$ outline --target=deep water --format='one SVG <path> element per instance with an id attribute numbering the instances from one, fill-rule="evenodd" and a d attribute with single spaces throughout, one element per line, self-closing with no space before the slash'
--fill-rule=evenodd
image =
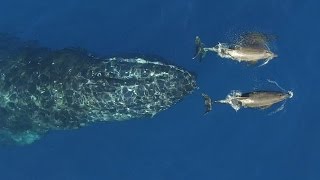
<path id="1" fill-rule="evenodd" d="M 20 147 L 0 147 L 0 180 L 57 180 L 111 179 L 118 180 L 130 179 L 203 180 L 209 179 L 226 180 L 242 179 L 249 180 L 286 180 L 320 180 L 320 119 L 318 106 L 320 87 L 319 82 L 320 23 L 318 23 L 320 2 L 314 0 L 294 1 L 286 0 L 282 1 L 272 0 L 266 1 L 244 0 L 219 1 L 173 0 L 151 1 L 144 0 L 128 1 L 104 1 L 64 0 L 46 1 L 34 0 L 30 1 L 2 0 L 0 4 L 0 32 L 7 32 L 26 40 L 37 40 L 41 45 L 56 49 L 67 47 L 80 47 L 98 55 L 109 55 L 125 53 L 141 53 L 158 55 L 197 74 L 199 89 L 176 105 L 152 118 L 120 122 L 98 123 L 79 130 L 51 132 L 41 140 L 31 145 Z M 214 45 L 219 42 L 229 41 L 237 35 L 247 31 L 260 31 L 273 34 L 277 37 L 271 48 L 280 56 L 262 67 L 249 66 L 221 58 L 211 53 L 200 63 L 192 59 L 194 52 L 194 39 L 198 34 L 206 45 Z M 237 113 L 229 106 L 215 104 L 209 114 L 203 117 L 204 107 L 201 93 L 205 92 L 215 99 L 222 99 L 232 90 L 248 91 L 264 88 L 278 89 L 274 86 L 266 83 L 267 78 L 276 81 L 284 88 L 294 92 L 294 97 L 288 100 L 283 111 L 270 115 L 279 105 L 267 110 L 240 109 Z"/>

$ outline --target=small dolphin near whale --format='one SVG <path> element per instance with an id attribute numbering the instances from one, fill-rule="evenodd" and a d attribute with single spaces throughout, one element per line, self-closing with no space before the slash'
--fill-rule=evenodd
<path id="1" fill-rule="evenodd" d="M 278 55 L 272 52 L 269 47 L 268 42 L 274 39 L 267 35 L 260 33 L 246 33 L 238 38 L 237 42 L 231 43 L 221 43 L 219 42 L 216 46 L 212 47 L 205 47 L 204 43 L 202 43 L 200 37 L 196 35 L 195 44 L 196 48 L 195 49 L 196 53 L 193 59 L 198 59 L 200 62 L 204 58 L 207 52 L 216 52 L 220 57 L 229 59 L 234 60 L 240 62 L 245 62 L 251 64 L 255 64 L 261 61 L 265 61 L 260 66 L 266 65 L 269 61 L 278 56 Z"/>
<path id="2" fill-rule="evenodd" d="M 205 97 L 205 103 L 206 109 L 205 113 L 208 113 L 212 108 L 212 103 L 216 103 L 229 104 L 236 111 L 243 107 L 244 108 L 266 109 L 277 103 L 293 97 L 293 92 L 291 91 L 284 92 L 282 91 L 255 91 L 244 93 L 242 93 L 238 91 L 233 91 L 224 99 L 220 100 L 212 101 L 210 97 L 208 95 L 204 94 L 201 96 Z"/>

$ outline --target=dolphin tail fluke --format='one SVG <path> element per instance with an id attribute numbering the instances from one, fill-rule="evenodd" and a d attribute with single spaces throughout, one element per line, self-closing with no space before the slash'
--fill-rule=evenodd
<path id="1" fill-rule="evenodd" d="M 211 111 L 212 109 L 212 101 L 211 97 L 206 94 L 202 93 L 202 97 L 204 98 L 205 110 L 204 115 L 205 115 Z"/>
<path id="2" fill-rule="evenodd" d="M 198 36 L 196 36 L 195 41 L 195 54 L 193 58 L 191 59 L 198 59 L 200 61 L 205 57 L 206 53 L 205 47 L 203 46 L 205 46 L 201 41 L 200 37 Z"/>

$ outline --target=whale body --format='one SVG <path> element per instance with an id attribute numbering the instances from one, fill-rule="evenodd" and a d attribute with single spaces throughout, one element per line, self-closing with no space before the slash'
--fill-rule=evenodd
<path id="1" fill-rule="evenodd" d="M 193 74 L 179 67 L 141 56 L 101 58 L 95 57 L 80 49 L 73 48 L 56 50 L 40 47 L 29 42 L 23 42 L 19 39 L 10 37 L 6 35 L 0 35 L 0 144 L 28 144 L 32 143 L 50 130 L 59 130 L 76 129 L 93 122 L 104 121 L 119 121 L 139 118 L 152 117 L 159 112 L 165 110 L 181 100 L 187 95 L 191 94 L 196 87 L 196 79 Z"/>

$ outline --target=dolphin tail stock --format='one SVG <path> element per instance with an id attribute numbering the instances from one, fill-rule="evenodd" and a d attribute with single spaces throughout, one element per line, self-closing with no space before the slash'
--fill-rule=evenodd
<path id="1" fill-rule="evenodd" d="M 195 41 L 195 54 L 193 58 L 191 59 L 197 59 L 201 62 L 202 60 L 205 56 L 207 51 L 205 47 L 204 48 L 205 44 L 201 42 L 201 40 L 199 36 L 196 36 Z"/>
<path id="2" fill-rule="evenodd" d="M 225 104 L 230 104 L 234 110 L 235 108 L 236 112 L 237 110 L 241 108 L 240 107 L 241 105 L 237 103 L 236 103 L 232 100 L 229 98 L 221 100 L 212 100 L 212 98 L 208 95 L 204 93 L 202 93 L 202 96 L 204 99 L 205 110 L 204 115 L 205 115 L 211 111 L 212 111 L 212 107 L 214 103 Z"/>
<path id="3" fill-rule="evenodd" d="M 238 100 L 237 100 L 236 96 L 237 97 L 241 95 L 240 93 L 242 93 L 238 91 L 234 91 L 227 95 L 227 97 L 225 99 L 213 101 L 213 103 L 228 104 L 236 111 L 237 111 L 242 107 L 242 103 Z"/>
<path id="4" fill-rule="evenodd" d="M 232 99 L 229 98 L 221 100 L 213 101 L 213 103 L 228 104 L 236 111 L 238 111 L 241 107 L 242 106 L 241 102 L 235 99 Z"/>
<path id="5" fill-rule="evenodd" d="M 212 100 L 210 96 L 204 93 L 202 93 L 202 97 L 204 98 L 205 110 L 204 116 L 205 115 L 211 111 L 212 109 L 213 104 L 216 103 L 223 104 L 227 104 L 231 105 L 232 108 L 236 111 L 238 111 L 242 106 L 241 102 L 235 99 L 234 98 L 233 96 L 229 95 L 228 95 L 226 99 L 218 100 Z M 236 96 L 236 95 L 237 94 L 233 95 Z"/>

